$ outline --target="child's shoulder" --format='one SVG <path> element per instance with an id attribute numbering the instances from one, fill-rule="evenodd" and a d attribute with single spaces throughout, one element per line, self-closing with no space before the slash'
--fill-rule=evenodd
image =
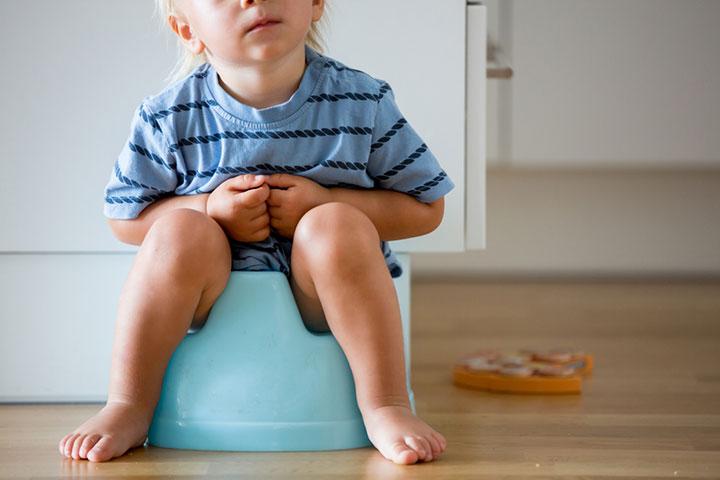
<path id="1" fill-rule="evenodd" d="M 202 102 L 204 98 L 203 82 L 208 73 L 209 64 L 205 63 L 198 66 L 194 69 L 188 75 L 168 85 L 158 92 L 147 96 L 142 99 L 142 104 L 144 108 L 156 114 L 163 112 L 191 109 L 198 102 Z"/>
<path id="2" fill-rule="evenodd" d="M 375 77 L 363 70 L 356 68 L 334 58 L 327 56 L 323 56 L 329 82 L 333 83 L 339 86 L 351 87 L 358 92 L 368 92 L 377 93 L 382 89 L 390 89 L 387 81 L 383 79 Z"/>

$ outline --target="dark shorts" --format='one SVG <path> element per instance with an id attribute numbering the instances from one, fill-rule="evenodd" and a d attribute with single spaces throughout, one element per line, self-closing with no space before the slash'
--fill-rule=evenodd
<path id="1" fill-rule="evenodd" d="M 285 274 L 289 279 L 292 241 L 273 232 L 265 241 L 249 243 L 243 242 L 239 242 L 229 238 L 232 255 L 232 271 L 279 271 Z"/>
<path id="2" fill-rule="evenodd" d="M 250 243 L 236 241 L 228 237 L 232 254 L 232 271 L 279 271 L 283 273 L 290 279 L 292 240 L 283 237 L 271 230 L 269 237 L 263 241 Z M 381 241 L 380 247 L 392 278 L 398 278 L 402 273 L 402 269 L 394 255 L 390 250 L 386 242 Z"/>

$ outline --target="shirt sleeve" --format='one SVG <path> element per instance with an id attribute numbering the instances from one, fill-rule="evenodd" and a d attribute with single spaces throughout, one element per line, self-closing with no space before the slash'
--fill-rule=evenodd
<path id="1" fill-rule="evenodd" d="M 141 104 L 136 110 L 131 125 L 129 137 L 114 165 L 113 171 L 105 188 L 104 206 L 103 213 L 107 218 L 118 219 L 136 219 L 144 208 L 160 198 L 172 196 L 179 183 L 175 156 L 169 152 L 168 144 L 157 120 L 145 105 Z"/>
<path id="2" fill-rule="evenodd" d="M 430 203 L 444 196 L 454 188 L 455 184 L 448 176 L 433 153 L 414 129 L 403 116 L 396 103 L 392 89 L 387 82 L 382 82 L 373 129 L 371 149 L 367 168 L 369 176 L 374 180 L 376 188 L 395 190 L 412 195 L 419 201 Z"/>

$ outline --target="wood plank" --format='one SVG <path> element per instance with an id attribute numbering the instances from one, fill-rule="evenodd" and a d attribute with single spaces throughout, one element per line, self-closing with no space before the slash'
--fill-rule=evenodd
<path id="1" fill-rule="evenodd" d="M 540 282 L 414 282 L 412 293 L 413 386 L 419 414 L 448 438 L 448 450 L 435 462 L 410 466 L 393 465 L 372 448 L 327 452 L 292 452 L 272 453 L 180 451 L 153 447 L 136 449 L 122 457 L 102 464 L 66 459 L 55 449 L 59 439 L 99 409 L 101 405 L 0 405 L 0 478 L 42 478 L 87 475 L 117 476 L 202 475 L 217 478 L 408 478 L 458 479 L 465 478 L 552 478 L 615 479 L 645 477 L 660 478 L 717 478 L 720 474 L 720 377 L 715 369 L 720 360 L 720 283 Z M 526 346 L 550 347 L 557 344 L 578 346 L 595 355 L 596 367 L 580 395 L 543 396 L 490 393 L 459 388 L 451 384 L 450 367 L 457 356 L 478 347 L 512 348 Z"/>

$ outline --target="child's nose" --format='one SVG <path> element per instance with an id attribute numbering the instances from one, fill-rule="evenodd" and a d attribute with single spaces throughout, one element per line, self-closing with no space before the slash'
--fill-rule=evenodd
<path id="1" fill-rule="evenodd" d="M 257 3 L 264 3 L 265 0 L 240 0 L 241 4 L 241 6 L 244 8 L 248 8 L 246 7 L 251 6 Z"/>

